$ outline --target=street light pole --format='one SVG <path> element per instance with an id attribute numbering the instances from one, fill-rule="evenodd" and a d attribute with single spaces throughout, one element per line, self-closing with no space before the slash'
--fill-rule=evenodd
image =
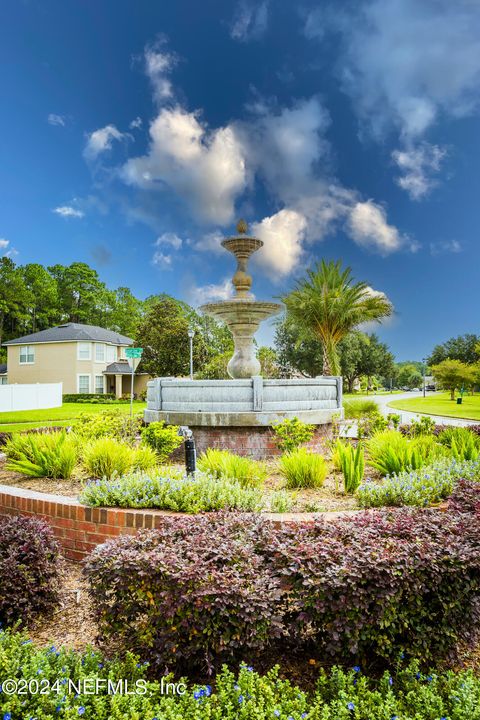
<path id="1" fill-rule="evenodd" d="M 425 358 L 422 359 L 423 369 L 423 396 L 425 399 L 426 395 L 426 362 Z"/>
<path id="2" fill-rule="evenodd" d="M 195 333 L 194 329 L 189 329 L 188 333 L 190 348 L 190 379 L 193 380 L 193 340 Z"/>

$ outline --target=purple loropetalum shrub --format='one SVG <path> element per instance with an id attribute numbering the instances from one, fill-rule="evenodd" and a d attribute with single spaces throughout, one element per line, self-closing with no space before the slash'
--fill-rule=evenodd
<path id="1" fill-rule="evenodd" d="M 288 648 L 350 661 L 372 659 L 394 660 L 401 652 L 437 662 L 453 654 L 460 639 L 471 639 L 480 618 L 480 516 L 471 500 L 460 508 L 453 504 L 448 512 L 432 509 L 376 510 L 329 522 L 297 523 L 279 528 L 258 516 L 237 513 L 166 519 L 161 529 L 115 540 L 96 549 L 87 562 L 86 570 L 101 631 L 106 638 L 113 637 L 125 647 L 145 653 L 157 667 L 176 666 L 183 670 L 206 662 L 210 667 L 226 659 L 241 659 L 256 651 Z M 480 498 L 480 484 L 472 483 L 468 491 Z"/>
<path id="2" fill-rule="evenodd" d="M 479 483 L 472 480 L 461 479 L 457 484 L 448 500 L 448 507 L 449 511 L 465 513 L 473 513 L 480 517 L 480 500 Z"/>
<path id="3" fill-rule="evenodd" d="M 0 518 L 0 622 L 8 625 L 17 621 L 28 622 L 33 616 L 51 611 L 58 602 L 59 571 L 60 567 L 59 547 L 48 524 L 39 519 L 19 516 L 10 518 Z"/>
<path id="4" fill-rule="evenodd" d="M 144 531 L 133 537 L 124 537 L 98 547 L 87 560 L 86 571 L 97 617 L 103 637 L 115 637 L 127 648 L 134 648 L 146 656 L 155 667 L 165 667 L 173 664 L 188 669 L 195 665 L 210 668 L 224 660 L 243 657 L 250 651 L 263 649 L 283 631 L 279 612 L 280 582 L 257 548 L 266 531 L 266 524 L 255 516 L 231 513 L 182 518 L 165 518 L 160 530 Z"/>
<path id="5" fill-rule="evenodd" d="M 352 519 L 329 523 L 319 520 L 311 527 L 288 528 L 278 533 L 272 561 L 283 576 L 288 589 L 289 629 L 295 639 L 310 641 L 333 657 L 378 657 L 390 659 L 401 651 L 422 657 L 426 660 L 444 658 L 453 652 L 459 639 L 471 637 L 479 618 L 480 584 L 480 516 L 455 511 L 445 513 L 432 509 L 402 509 L 360 513 Z M 480 501 L 480 487 L 477 483 L 476 492 Z"/>

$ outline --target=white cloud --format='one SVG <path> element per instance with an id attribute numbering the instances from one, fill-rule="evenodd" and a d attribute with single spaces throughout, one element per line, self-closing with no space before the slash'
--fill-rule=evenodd
<path id="1" fill-rule="evenodd" d="M 157 102 L 161 103 L 169 99 L 173 96 L 173 91 L 172 84 L 168 76 L 177 61 L 175 54 L 163 50 L 164 41 L 161 39 L 153 45 L 147 46 L 144 53 L 145 67 L 145 71 L 150 80 L 154 92 L 154 96 Z"/>
<path id="2" fill-rule="evenodd" d="M 246 0 L 241 0 L 238 4 L 236 9 L 230 30 L 231 37 L 236 40 L 243 42 L 253 39 L 258 39 L 263 36 L 267 28 L 268 22 L 268 1 L 264 0 L 260 3 L 250 2 L 246 2 Z"/>
<path id="3" fill-rule="evenodd" d="M 225 234 L 217 230 L 211 232 L 205 233 L 198 239 L 189 243 L 194 249 L 198 251 L 218 254 L 222 254 L 225 252 L 221 244 L 222 240 L 225 239 Z"/>
<path id="4" fill-rule="evenodd" d="M 111 124 L 94 131 L 87 136 L 87 140 L 84 152 L 84 156 L 87 160 L 92 161 L 96 160 L 98 156 L 104 152 L 111 150 L 114 140 L 121 140 L 130 136 L 126 133 L 123 133 L 118 130 L 115 125 Z"/>
<path id="5" fill-rule="evenodd" d="M 224 281 L 218 284 L 210 284 L 203 286 L 194 286 L 189 289 L 188 294 L 190 303 L 196 306 L 211 302 L 229 300 L 234 294 L 234 289 L 230 279 L 225 279 Z"/>
<path id="6" fill-rule="evenodd" d="M 171 255 L 164 253 L 160 251 L 156 251 L 153 255 L 152 260 L 152 264 L 159 267 L 163 269 L 170 269 L 172 265 L 172 261 L 173 259 Z"/>
<path id="7" fill-rule="evenodd" d="M 54 126 L 65 126 L 66 124 L 66 117 L 64 116 L 53 113 L 50 113 L 47 119 L 48 123 Z"/>
<path id="8" fill-rule="evenodd" d="M 400 234 L 397 228 L 387 223 L 385 209 L 371 200 L 364 202 L 357 202 L 352 209 L 348 221 L 348 225 L 351 237 L 360 246 L 373 249 L 379 252 L 380 254 L 385 255 L 400 249 L 408 241 L 407 237 Z"/>
<path id="9" fill-rule="evenodd" d="M 269 217 L 264 218 L 261 222 L 252 224 L 252 232 L 264 242 L 264 246 L 255 256 L 256 262 L 261 265 L 270 276 L 279 278 L 289 274 L 299 263 L 303 254 L 303 244 L 307 227 L 307 221 L 304 215 L 294 210 L 288 209 L 283 209 Z"/>
<path id="10" fill-rule="evenodd" d="M 73 207 L 69 205 L 63 206 L 58 206 L 51 211 L 64 218 L 80 218 L 84 217 L 85 213 L 81 210 L 77 208 Z"/>
<path id="11" fill-rule="evenodd" d="M 375 136 L 381 136 L 389 127 L 396 126 L 405 140 L 418 139 L 432 126 L 441 113 L 457 117 L 471 113 L 478 104 L 480 84 L 480 4 L 471 0 L 420 2 L 416 0 L 367 0 L 358 12 L 339 16 L 337 28 L 342 31 L 344 39 L 344 54 L 340 61 L 343 85 L 352 98 L 356 110 Z M 312 37 L 312 15 L 306 25 Z"/>
<path id="12" fill-rule="evenodd" d="M 454 240 L 435 242 L 437 243 L 430 243 L 430 251 L 432 255 L 437 255 L 447 253 L 451 253 L 456 254 L 461 253 L 463 249 L 461 244 L 458 240 L 452 239 Z"/>
<path id="13" fill-rule="evenodd" d="M 129 127 L 131 129 L 139 129 L 142 127 L 143 123 L 142 119 L 138 116 L 135 119 L 130 122 Z"/>
<path id="14" fill-rule="evenodd" d="M 392 157 L 402 173 L 396 180 L 397 184 L 406 191 L 412 199 L 419 200 L 430 192 L 433 187 L 437 184 L 435 179 L 431 175 L 439 172 L 442 161 L 446 154 L 446 150 L 436 145 L 424 143 L 419 146 L 413 148 L 409 150 L 396 150 L 392 153 Z"/>
<path id="15" fill-rule="evenodd" d="M 183 241 L 176 233 L 167 232 L 159 236 L 154 243 L 156 247 L 163 247 L 168 246 L 176 250 L 180 249 L 182 247 Z"/>
<path id="16" fill-rule="evenodd" d="M 122 175 L 127 183 L 141 188 L 162 190 L 167 186 L 183 199 L 197 218 L 214 223 L 223 224 L 230 222 L 234 215 L 235 198 L 246 188 L 246 174 L 244 152 L 234 128 L 228 125 L 211 131 L 201 123 L 196 113 L 190 113 L 180 107 L 162 109 L 150 127 L 150 145 L 147 155 L 131 159 L 123 166 Z"/>
<path id="17" fill-rule="evenodd" d="M 10 241 L 4 238 L 0 238 L 0 256 L 5 257 L 12 258 L 18 255 L 18 251 L 13 247 L 11 246 Z"/>

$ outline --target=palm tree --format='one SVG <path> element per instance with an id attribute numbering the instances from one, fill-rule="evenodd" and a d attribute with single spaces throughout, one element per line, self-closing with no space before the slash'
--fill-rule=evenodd
<path id="1" fill-rule="evenodd" d="M 315 336 L 319 338 L 323 347 L 323 375 L 340 375 L 340 361 L 337 349 L 337 345 L 343 337 L 363 323 L 369 321 L 380 321 L 393 313 L 393 306 L 385 295 L 375 292 L 364 282 L 353 283 L 350 267 L 342 270 L 341 262 L 326 262 L 322 260 L 314 269 L 307 271 L 307 278 L 297 282 L 295 288 L 287 295 L 282 298 L 287 310 L 287 318 L 296 324 L 305 339 Z"/>

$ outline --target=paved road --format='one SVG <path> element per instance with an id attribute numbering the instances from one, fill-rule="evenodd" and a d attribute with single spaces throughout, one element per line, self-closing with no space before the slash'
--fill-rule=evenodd
<path id="1" fill-rule="evenodd" d="M 402 410 L 389 406 L 389 403 L 396 400 L 410 399 L 423 396 L 423 392 L 407 392 L 402 393 L 383 395 L 373 395 L 369 396 L 378 404 L 380 412 L 385 415 L 392 413 L 400 414 L 402 418 L 402 423 L 410 422 L 413 419 L 417 419 L 427 413 L 419 413 Z M 429 415 L 434 419 L 437 424 L 445 424 L 463 426 L 477 424 L 479 421 L 447 417 Z M 435 392 L 427 392 L 427 396 L 434 396 Z"/>

